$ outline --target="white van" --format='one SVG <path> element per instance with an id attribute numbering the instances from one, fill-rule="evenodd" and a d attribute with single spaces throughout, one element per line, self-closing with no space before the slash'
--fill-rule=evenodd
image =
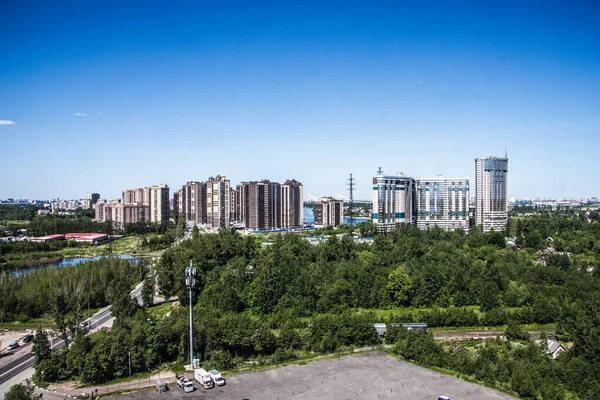
<path id="1" fill-rule="evenodd" d="M 226 383 L 220 372 L 218 370 L 212 369 L 214 370 L 209 370 L 209 373 L 214 383 L 218 386 L 222 386 Z"/>

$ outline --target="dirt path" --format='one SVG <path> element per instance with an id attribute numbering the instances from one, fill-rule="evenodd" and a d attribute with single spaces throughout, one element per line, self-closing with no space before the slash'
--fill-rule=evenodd
<path id="1" fill-rule="evenodd" d="M 117 384 L 98 386 L 81 387 L 81 385 L 75 382 L 68 382 L 49 385 L 48 390 L 58 393 L 73 396 L 88 395 L 91 391 L 95 395 L 100 395 L 112 393 L 133 391 L 154 386 L 157 380 L 160 380 L 165 383 L 174 385 L 176 380 L 175 374 L 170 371 L 162 371 L 147 378 L 138 379 Z M 188 372 L 183 375 L 189 379 L 195 378 L 192 372 Z"/>

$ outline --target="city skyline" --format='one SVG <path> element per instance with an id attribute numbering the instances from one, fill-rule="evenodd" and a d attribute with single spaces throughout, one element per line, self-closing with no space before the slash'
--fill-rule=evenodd
<path id="1" fill-rule="evenodd" d="M 415 178 L 464 177 L 475 183 L 474 158 L 500 156 L 507 150 L 510 163 L 509 198 L 600 198 L 600 183 L 593 174 L 600 166 L 596 153 L 600 140 L 600 29 L 597 25 L 600 6 L 591 0 L 570 4 L 539 2 L 506 2 L 496 5 L 473 3 L 452 6 L 437 2 L 413 7 L 404 2 L 314 2 L 246 5 L 234 2 L 217 5 L 184 1 L 156 7 L 145 2 L 114 4 L 34 1 L 28 5 L 10 1 L 0 6 L 5 22 L 0 27 L 3 66 L 0 70 L 0 137 L 4 168 L 0 188 L 0 198 L 72 199 L 97 191 L 106 199 L 118 198 L 123 188 L 165 184 L 171 188 L 219 174 L 230 178 L 232 183 L 266 179 L 282 183 L 291 176 L 303 183 L 305 196 L 312 192 L 315 197 L 347 195 L 346 180 L 351 172 L 356 179 L 355 199 L 370 199 L 371 179 L 380 165 L 387 176 L 401 172 Z"/>

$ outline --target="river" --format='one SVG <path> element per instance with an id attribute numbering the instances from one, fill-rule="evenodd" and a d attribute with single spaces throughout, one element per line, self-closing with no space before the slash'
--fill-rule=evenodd
<path id="1" fill-rule="evenodd" d="M 96 260 L 107 256 L 95 256 L 93 257 L 79 257 L 67 258 L 60 261 L 21 268 L 13 270 L 9 273 L 12 275 L 21 275 L 30 273 L 34 271 L 46 268 L 59 268 L 69 266 L 73 266 L 84 262 Z M 127 254 L 117 255 L 112 257 L 116 258 L 133 261 L 135 264 L 139 259 L 131 255 Z"/>

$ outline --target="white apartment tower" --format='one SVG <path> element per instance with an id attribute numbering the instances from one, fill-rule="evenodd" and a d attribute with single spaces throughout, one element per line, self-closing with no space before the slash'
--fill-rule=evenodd
<path id="1" fill-rule="evenodd" d="M 497 157 L 475 158 L 476 180 L 476 225 L 481 226 L 484 232 L 489 232 L 492 228 L 496 231 L 502 231 L 506 228 L 508 221 L 508 194 L 507 185 L 508 159 L 505 155 L 505 158 Z"/>
<path id="2" fill-rule="evenodd" d="M 215 228 L 228 228 L 230 225 L 230 202 L 231 198 L 230 189 L 230 181 L 224 176 L 217 175 L 216 177 L 210 177 L 206 184 L 206 196 L 207 218 L 207 226 Z"/>
<path id="3" fill-rule="evenodd" d="M 384 232 L 402 225 L 415 223 L 415 183 L 413 178 L 399 174 L 394 176 L 389 176 L 379 175 L 373 177 L 373 208 L 372 215 L 373 223 L 378 230 Z"/>
<path id="4" fill-rule="evenodd" d="M 421 229 L 425 230 L 437 226 L 447 231 L 452 231 L 458 229 L 462 229 L 467 232 L 469 228 L 469 180 L 466 178 L 447 178 L 439 176 L 438 177 L 429 179 L 422 179 L 420 178 L 416 180 L 417 205 L 417 226 Z"/>

